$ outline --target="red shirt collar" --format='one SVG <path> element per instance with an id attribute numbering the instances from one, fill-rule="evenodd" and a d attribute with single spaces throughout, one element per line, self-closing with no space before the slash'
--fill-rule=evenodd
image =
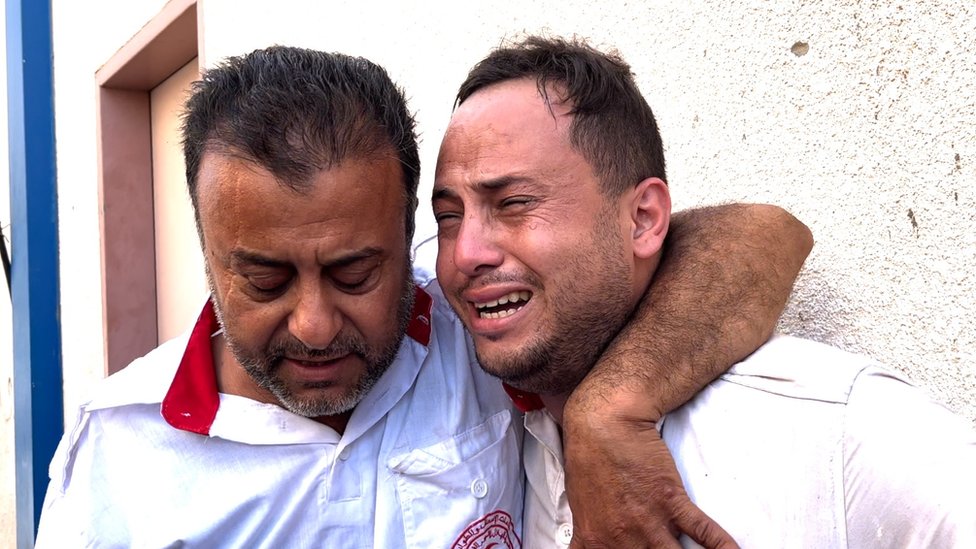
<path id="1" fill-rule="evenodd" d="M 170 387 L 162 402 L 161 414 L 170 425 L 178 429 L 208 436 L 219 406 L 219 396 L 211 347 L 211 336 L 220 329 L 211 299 L 205 305 L 190 334 L 186 349 Z M 412 316 L 407 328 L 407 335 L 424 346 L 430 344 L 432 296 L 417 286 Z"/>
<path id="2" fill-rule="evenodd" d="M 524 413 L 532 411 L 544 409 L 545 407 L 539 395 L 529 392 L 519 390 L 503 382 L 503 387 L 517 408 Z"/>

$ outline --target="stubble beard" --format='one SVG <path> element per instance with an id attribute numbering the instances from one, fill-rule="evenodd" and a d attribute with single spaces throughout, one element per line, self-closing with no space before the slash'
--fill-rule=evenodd
<path id="1" fill-rule="evenodd" d="M 353 410 L 372 389 L 396 358 L 410 320 L 414 301 L 415 287 L 408 265 L 401 297 L 398 301 L 397 319 L 395 337 L 382 347 L 372 347 L 358 334 L 340 332 L 325 349 L 311 349 L 290 335 L 285 339 L 272 342 L 263 352 L 253 352 L 245 348 L 235 334 L 227 330 L 216 294 L 212 289 L 214 308 L 223 331 L 224 339 L 235 359 L 258 386 L 269 391 L 283 408 L 298 415 L 311 418 L 339 415 Z M 307 397 L 299 396 L 277 373 L 285 356 L 296 356 L 311 360 L 318 359 L 330 359 L 346 355 L 356 355 L 363 361 L 366 367 L 354 385 L 342 394 L 335 396 L 318 395 Z M 332 382 L 303 383 L 301 389 L 327 389 L 333 386 Z"/>

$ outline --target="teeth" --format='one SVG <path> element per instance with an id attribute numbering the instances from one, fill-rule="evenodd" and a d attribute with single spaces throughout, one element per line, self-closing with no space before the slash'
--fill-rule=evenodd
<path id="1" fill-rule="evenodd" d="M 475 304 L 476 308 L 481 309 L 489 308 L 516 302 L 521 301 L 528 301 L 531 296 L 530 292 L 526 291 L 516 291 L 501 297 L 499 299 L 479 304 Z"/>
<path id="2" fill-rule="evenodd" d="M 482 318 L 497 319 L 504 318 L 513 314 L 523 307 L 519 307 L 515 309 L 510 309 L 497 312 L 485 313 L 481 313 L 478 315 Z"/>
<path id="3" fill-rule="evenodd" d="M 489 319 L 498 319 L 510 316 L 520 310 L 531 297 L 531 293 L 527 291 L 518 291 L 510 293 L 495 300 L 483 303 L 475 304 L 476 309 L 480 310 L 479 317 Z M 508 304 L 514 304 L 521 303 L 513 308 L 490 312 L 484 310 L 486 309 Z"/>

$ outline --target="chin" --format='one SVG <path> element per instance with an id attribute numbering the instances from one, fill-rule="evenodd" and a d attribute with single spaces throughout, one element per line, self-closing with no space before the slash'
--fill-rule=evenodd
<path id="1" fill-rule="evenodd" d="M 313 418 L 317 417 L 338 415 L 353 410 L 361 399 L 356 397 L 356 395 L 344 394 L 342 395 L 332 395 L 325 397 L 317 395 L 304 398 L 292 398 L 283 403 L 285 408 L 294 413 L 301 416 Z"/>
<path id="2" fill-rule="evenodd" d="M 543 370 L 543 366 L 527 361 L 526 357 L 509 355 L 504 357 L 487 357 L 483 360 L 479 354 L 479 362 L 485 372 L 516 388 L 534 392 L 543 384 L 539 380 L 549 377 Z"/>

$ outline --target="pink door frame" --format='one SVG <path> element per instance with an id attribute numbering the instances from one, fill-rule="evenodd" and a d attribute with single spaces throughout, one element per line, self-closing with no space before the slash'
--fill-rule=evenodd
<path id="1" fill-rule="evenodd" d="M 97 129 L 104 341 L 107 375 L 116 372 L 157 345 L 157 310 L 156 301 L 150 103 L 150 91 L 198 55 L 202 40 L 202 25 L 197 16 L 197 0 L 172 0 L 96 72 L 97 94 Z"/>

